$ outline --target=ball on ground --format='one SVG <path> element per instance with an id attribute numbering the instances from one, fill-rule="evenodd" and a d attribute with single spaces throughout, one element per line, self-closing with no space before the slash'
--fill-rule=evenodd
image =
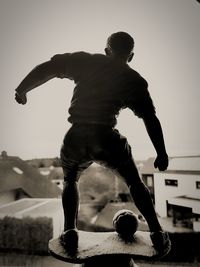
<path id="1" fill-rule="evenodd" d="M 114 215 L 113 220 L 113 225 L 117 233 L 122 237 L 126 239 L 133 237 L 134 233 L 137 231 L 138 225 L 138 220 L 137 215 L 132 212 L 132 211 L 125 209 L 119 211 Z"/>

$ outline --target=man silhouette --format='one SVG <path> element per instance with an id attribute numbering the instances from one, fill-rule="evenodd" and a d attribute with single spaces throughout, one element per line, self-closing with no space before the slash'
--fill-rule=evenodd
<path id="1" fill-rule="evenodd" d="M 94 162 L 102 164 L 112 169 L 123 177 L 130 190 L 130 193 L 137 207 L 148 223 L 151 234 L 151 239 L 154 247 L 159 251 L 164 254 L 169 252 L 171 244 L 167 233 L 163 231 L 158 221 L 150 195 L 149 191 L 140 178 L 131 153 L 131 148 L 128 143 L 126 138 L 119 133 L 115 128 L 116 122 L 116 118 L 121 109 L 128 108 L 132 110 L 136 116 L 143 119 L 146 129 L 155 149 L 157 153 L 157 157 L 154 163 L 155 167 L 162 171 L 166 170 L 168 165 L 168 156 L 166 152 L 162 130 L 160 123 L 157 117 L 153 103 L 147 88 L 148 85 L 145 79 L 137 72 L 129 67 L 128 62 L 132 61 L 133 55 L 134 41 L 132 37 L 125 32 L 118 32 L 113 34 L 108 38 L 105 50 L 106 55 L 100 54 L 92 54 L 84 52 L 68 53 L 53 56 L 50 61 L 45 62 L 39 65 L 30 72 L 20 84 L 16 90 L 16 101 L 21 104 L 26 104 L 27 100 L 26 93 L 38 86 L 55 77 L 72 79 L 76 83 L 69 111 L 70 116 L 68 119 L 72 126 L 64 137 L 63 145 L 61 149 L 61 159 L 64 176 L 64 186 L 62 198 L 63 207 L 65 218 L 64 227 L 64 231 L 60 238 L 63 244 L 70 253 L 76 253 L 78 238 L 78 233 L 76 225 L 79 201 L 79 195 L 77 183 L 81 173 Z"/>

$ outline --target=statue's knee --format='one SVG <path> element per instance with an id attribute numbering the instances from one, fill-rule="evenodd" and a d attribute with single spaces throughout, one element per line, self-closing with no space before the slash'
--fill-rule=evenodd
<path id="1" fill-rule="evenodd" d="M 64 177 L 64 183 L 77 183 L 77 181 L 76 177 L 71 178 L 73 177 Z"/>
<path id="2" fill-rule="evenodd" d="M 76 186 L 78 182 L 76 179 L 64 179 L 63 185 L 64 187 L 72 185 L 70 186 L 73 186 L 75 185 Z"/>

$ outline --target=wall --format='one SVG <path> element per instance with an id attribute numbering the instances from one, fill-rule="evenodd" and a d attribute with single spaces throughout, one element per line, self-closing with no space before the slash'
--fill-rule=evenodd
<path id="1" fill-rule="evenodd" d="M 61 199 L 51 198 L 53 199 L 49 199 L 43 198 L 45 199 L 33 198 L 25 198 L 23 199 L 9 203 L 6 206 L 2 212 L 2 208 L 0 212 L 1 217 L 7 215 L 11 217 L 21 218 L 26 217 L 37 218 L 41 217 L 45 217 L 52 218 L 53 222 L 53 237 L 57 237 L 60 235 L 64 228 L 64 216 L 63 212 Z M 8 199 L 8 195 L 7 193 L 5 198 L 4 196 L 4 200 Z M 0 202 L 1 207 L 3 203 Z"/>
<path id="2" fill-rule="evenodd" d="M 157 213 L 162 217 L 167 217 L 167 207 L 166 202 L 169 198 L 174 197 L 185 195 L 189 195 L 193 197 L 198 196 L 200 192 L 200 190 L 196 188 L 196 181 L 200 181 L 200 175 L 171 173 L 155 173 L 154 176 L 154 181 L 155 203 L 155 208 Z M 165 183 L 165 179 L 177 180 L 178 182 L 178 186 L 166 186 Z"/>
<path id="3" fill-rule="evenodd" d="M 53 214 L 52 213 L 53 225 L 53 238 L 57 238 L 63 231 L 64 227 L 64 214 L 62 209 L 61 206 L 59 210 L 58 208 L 58 211 Z"/>
<path id="4" fill-rule="evenodd" d="M 64 267 L 79 267 L 82 265 L 76 264 L 76 265 L 58 260 L 54 258 L 51 256 L 46 256 L 26 255 L 20 254 L 10 253 L 12 254 L 8 253 L 0 253 L 0 266 L 8 267 L 12 266 L 13 267 L 17 266 L 18 267 Z"/>

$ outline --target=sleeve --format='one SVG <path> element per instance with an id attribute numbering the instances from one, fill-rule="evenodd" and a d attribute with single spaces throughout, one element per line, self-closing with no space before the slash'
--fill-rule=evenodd
<path id="1" fill-rule="evenodd" d="M 148 90 L 148 84 L 146 80 L 141 77 L 140 77 L 136 84 L 129 94 L 127 101 L 127 107 L 131 109 L 137 117 L 141 118 L 145 118 L 147 116 L 151 114 L 155 114 L 156 112 L 152 99 Z"/>
<path id="2" fill-rule="evenodd" d="M 68 78 L 72 80 L 75 80 L 81 73 L 84 69 L 84 67 L 88 59 L 89 55 L 88 53 L 82 52 L 77 52 L 75 53 L 70 53 L 60 54 L 54 55 L 51 59 L 51 61 L 55 70 L 56 76 L 58 78 Z"/>

